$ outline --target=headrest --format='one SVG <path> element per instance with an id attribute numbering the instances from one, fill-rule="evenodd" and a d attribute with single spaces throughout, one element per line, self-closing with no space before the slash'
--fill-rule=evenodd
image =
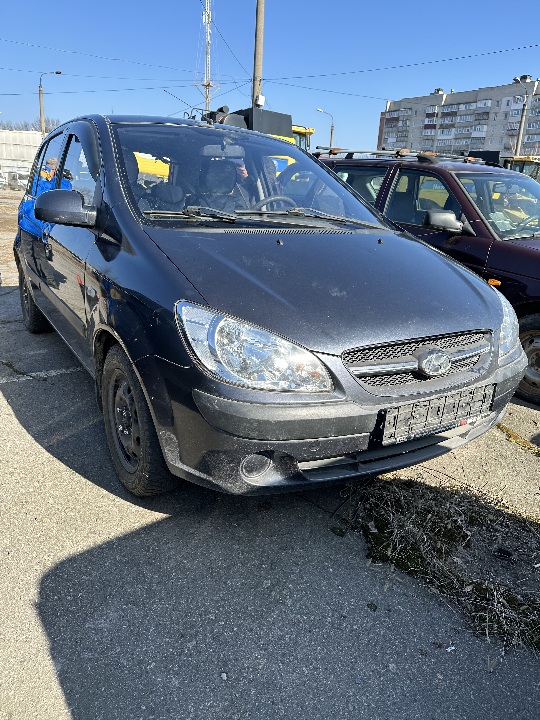
<path id="1" fill-rule="evenodd" d="M 235 165 L 231 162 L 227 160 L 211 159 L 209 163 L 205 178 L 205 186 L 207 191 L 211 194 L 228 194 L 234 190 L 237 179 L 237 171 Z"/>
<path id="2" fill-rule="evenodd" d="M 153 186 L 151 192 L 154 197 L 162 202 L 174 205 L 179 204 L 184 200 L 184 193 L 181 187 L 167 183 L 159 183 Z"/>

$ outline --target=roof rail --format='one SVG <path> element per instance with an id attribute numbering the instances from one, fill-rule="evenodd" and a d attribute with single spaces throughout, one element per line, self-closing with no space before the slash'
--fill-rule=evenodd
<path id="1" fill-rule="evenodd" d="M 428 151 L 412 151 L 406 148 L 389 150 L 385 149 L 378 150 L 358 149 L 347 149 L 331 147 L 317 146 L 316 149 L 322 151 L 330 157 L 338 155 L 346 157 L 343 159 L 353 159 L 355 155 L 368 155 L 375 158 L 404 159 L 430 163 L 437 163 L 441 161 L 450 160 L 467 163 L 482 164 L 488 164 L 482 159 L 470 156 L 441 153 L 441 154 Z M 317 157 L 323 153 L 314 153 Z"/>

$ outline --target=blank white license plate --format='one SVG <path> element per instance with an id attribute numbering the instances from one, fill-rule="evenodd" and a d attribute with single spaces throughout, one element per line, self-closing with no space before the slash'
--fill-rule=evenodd
<path id="1" fill-rule="evenodd" d="M 387 409 L 382 444 L 387 445 L 403 442 L 426 435 L 444 431 L 465 424 L 489 412 L 491 409 L 495 385 L 489 385 L 481 387 L 461 390 L 446 395 L 397 406 Z"/>

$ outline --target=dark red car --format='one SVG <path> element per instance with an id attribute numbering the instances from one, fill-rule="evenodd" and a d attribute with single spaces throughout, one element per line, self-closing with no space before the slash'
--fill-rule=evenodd
<path id="1" fill-rule="evenodd" d="M 532 403 L 540 404 L 540 184 L 529 177 L 517 172 L 470 159 L 409 153 L 402 155 L 386 152 L 368 154 L 364 152 L 343 151 L 338 154 L 319 158 L 364 199 L 398 226 L 464 264 L 502 292 L 513 305 L 520 322 L 520 337 L 528 359 L 528 367 L 517 391 L 518 396 Z"/>

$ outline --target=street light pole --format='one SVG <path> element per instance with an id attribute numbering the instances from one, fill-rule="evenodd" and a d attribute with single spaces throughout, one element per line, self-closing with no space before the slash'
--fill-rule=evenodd
<path id="1" fill-rule="evenodd" d="M 61 74 L 60 70 L 45 72 L 40 75 L 39 86 L 39 97 L 40 119 L 40 126 L 42 137 L 46 136 L 45 135 L 45 121 L 44 108 L 43 97 L 42 76 L 49 74 Z"/>
<path id="2" fill-rule="evenodd" d="M 320 108 L 316 108 L 317 111 L 328 115 L 331 117 L 331 121 L 330 140 L 330 148 L 331 150 L 334 146 L 334 122 L 333 115 L 330 113 Z"/>

